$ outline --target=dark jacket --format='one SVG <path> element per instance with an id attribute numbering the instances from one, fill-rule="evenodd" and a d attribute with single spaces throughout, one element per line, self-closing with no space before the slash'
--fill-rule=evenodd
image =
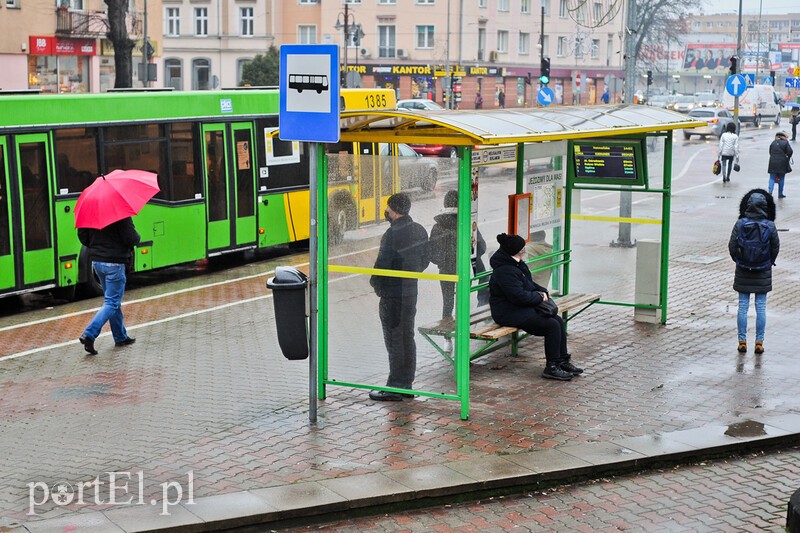
<path id="1" fill-rule="evenodd" d="M 762 189 L 757 189 L 749 192 L 741 201 L 739 218 L 733 227 L 728 247 L 730 255 L 734 261 L 742 256 L 738 244 L 738 237 L 745 218 L 757 220 L 769 220 L 772 230 L 772 234 L 770 244 L 773 265 L 779 253 L 780 245 L 778 234 L 774 224 L 775 212 L 775 205 L 771 195 Z M 772 274 L 771 267 L 764 270 L 752 270 L 736 265 L 733 288 L 738 292 L 759 294 L 770 292 L 772 288 Z"/>
<path id="2" fill-rule="evenodd" d="M 457 266 L 457 208 L 445 208 L 442 213 L 434 217 L 435 223 L 431 230 L 429 241 L 430 262 L 438 266 L 439 272 L 443 274 L 455 274 Z M 485 270 L 481 257 L 486 252 L 486 244 L 480 232 L 477 230 L 476 257 L 474 269 L 481 272 Z"/>
<path id="3" fill-rule="evenodd" d="M 428 248 L 428 236 L 424 227 L 414 221 L 409 215 L 405 215 L 391 221 L 391 225 L 383 235 L 374 268 L 379 269 L 400 270 L 416 272 L 423 272 L 430 262 Z M 417 279 L 382 276 L 372 275 L 369 282 L 379 297 L 391 297 L 416 296 L 418 292 Z"/>
<path id="4" fill-rule="evenodd" d="M 769 148 L 769 154 L 768 173 L 773 174 L 785 174 L 791 171 L 790 168 L 790 159 L 793 155 L 793 151 L 789 142 L 784 138 L 773 140 Z"/>
<path id="5" fill-rule="evenodd" d="M 100 230 L 91 228 L 78 228 L 78 235 L 80 242 L 89 249 L 90 259 L 93 261 L 125 264 L 129 263 L 133 246 L 140 242 L 140 235 L 136 230 L 131 217 L 127 217 Z"/>
<path id="6" fill-rule="evenodd" d="M 528 267 L 524 262 L 518 261 L 502 249 L 498 249 L 490 258 L 490 265 L 493 270 L 489 283 L 490 295 L 490 305 L 492 317 L 498 325 L 517 327 L 535 312 L 534 307 L 544 299 L 540 293 L 548 293 L 547 289 L 535 283 Z"/>

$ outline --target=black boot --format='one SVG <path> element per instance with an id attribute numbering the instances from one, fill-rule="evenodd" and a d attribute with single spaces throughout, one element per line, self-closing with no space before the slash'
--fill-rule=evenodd
<path id="1" fill-rule="evenodd" d="M 570 373 L 575 376 L 582 374 L 584 370 L 581 368 L 577 367 L 571 363 L 569 359 L 568 359 L 560 364 L 560 368 L 565 371 Z"/>
<path id="2" fill-rule="evenodd" d="M 573 374 L 564 370 L 556 363 L 552 363 L 548 362 L 542 374 L 543 378 L 567 381 L 571 380 L 573 378 Z"/>

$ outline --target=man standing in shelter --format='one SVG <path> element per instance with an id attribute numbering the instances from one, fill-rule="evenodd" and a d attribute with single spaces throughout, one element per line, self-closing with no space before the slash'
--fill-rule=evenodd
<path id="1" fill-rule="evenodd" d="M 389 361 L 389 375 L 386 386 L 395 388 L 412 389 L 416 368 L 416 347 L 414 332 L 418 287 L 418 279 L 373 275 L 369 282 L 380 299 L 379 314 Z M 426 230 L 409 215 L 411 200 L 406 193 L 398 193 L 389 197 L 384 215 L 391 225 L 382 237 L 374 268 L 379 269 L 421 272 L 429 265 L 428 236 Z M 378 401 L 401 401 L 405 398 L 413 398 L 412 394 L 383 391 L 370 391 L 369 398 Z"/>

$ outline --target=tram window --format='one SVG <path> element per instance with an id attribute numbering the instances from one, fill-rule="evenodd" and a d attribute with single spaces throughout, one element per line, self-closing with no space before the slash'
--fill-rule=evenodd
<path id="1" fill-rule="evenodd" d="M 165 141 L 146 141 L 133 143 L 115 144 L 106 144 L 105 149 L 105 171 L 110 172 L 116 169 L 136 169 L 148 171 L 158 174 L 158 182 L 160 190 L 154 197 L 163 200 L 168 198 L 168 184 L 166 179 L 169 174 L 167 166 Z"/>
<path id="2" fill-rule="evenodd" d="M 105 128 L 104 135 L 105 142 L 132 141 L 130 140 L 138 141 L 148 139 L 156 139 L 163 138 L 164 134 L 158 124 L 127 124 L 123 126 L 114 126 Z"/>
<path id="3" fill-rule="evenodd" d="M 208 131 L 205 138 L 206 148 L 206 170 L 208 187 L 207 192 L 208 216 L 210 222 L 223 220 L 227 219 L 228 199 L 225 166 L 224 135 L 219 131 Z"/>
<path id="4" fill-rule="evenodd" d="M 195 139 L 194 134 L 195 128 L 193 123 L 177 123 L 170 126 L 171 130 L 169 134 L 170 144 L 172 187 L 169 200 L 178 201 L 196 198 L 195 194 L 202 194 L 202 172 L 195 172 Z"/>
<path id="5" fill-rule="evenodd" d="M 98 169 L 97 145 L 96 141 L 97 133 L 97 128 L 72 128 L 55 130 L 55 137 L 56 161 L 58 190 L 59 194 L 75 193 L 80 192 L 92 183 L 99 174 Z"/>
<path id="6" fill-rule="evenodd" d="M 300 143 L 299 162 L 292 162 L 284 164 L 268 164 L 267 157 L 266 136 L 265 132 L 273 130 L 277 125 L 277 117 L 268 119 L 260 119 L 256 121 L 256 142 L 258 158 L 253 160 L 257 162 L 257 169 L 259 177 L 259 190 L 267 190 L 271 191 L 290 188 L 308 187 L 309 179 L 309 173 L 308 151 L 305 143 Z"/>
<path id="7" fill-rule="evenodd" d="M 237 175 L 237 214 L 240 218 L 255 215 L 254 183 L 251 144 L 251 133 L 248 128 L 247 130 L 237 130 L 234 132 L 235 148 L 235 167 Z"/>
<path id="8" fill-rule="evenodd" d="M 23 196 L 25 239 L 25 249 L 29 251 L 51 248 L 50 211 L 50 198 L 49 194 L 46 150 L 43 142 L 19 144 L 21 184 L 23 191 Z"/>
<path id="9" fill-rule="evenodd" d="M 10 255 L 10 237 L 8 213 L 8 193 L 6 188 L 7 178 L 5 170 L 5 161 L 4 146 L 0 145 L 0 256 Z"/>

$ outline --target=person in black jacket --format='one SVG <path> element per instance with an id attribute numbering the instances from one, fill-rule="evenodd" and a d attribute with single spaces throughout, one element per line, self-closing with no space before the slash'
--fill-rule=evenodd
<path id="1" fill-rule="evenodd" d="M 769 182 L 769 193 L 772 194 L 776 182 L 778 183 L 779 199 L 786 198 L 784 192 L 785 174 L 791 172 L 790 161 L 793 154 L 793 150 L 787 139 L 787 134 L 781 131 L 775 134 L 775 139 L 771 144 L 769 148 L 769 160 L 768 164 Z"/>
<path id="2" fill-rule="evenodd" d="M 529 268 L 523 260 L 525 241 L 521 236 L 503 234 L 496 236 L 500 247 L 491 257 L 490 264 L 493 270 L 489 283 L 490 295 L 490 305 L 492 317 L 498 325 L 520 328 L 530 334 L 544 337 L 546 366 L 541 376 L 549 379 L 570 380 L 573 376 L 581 374 L 583 370 L 573 365 L 570 361 L 564 324 L 561 316 L 545 317 L 537 313 L 535 307 L 544 300 L 549 299 L 548 290 L 534 282 Z"/>
<path id="3" fill-rule="evenodd" d="M 765 268 L 753 269 L 742 266 L 737 262 L 733 287 L 739 294 L 739 300 L 737 321 L 738 337 L 738 351 L 742 353 L 747 351 L 746 335 L 747 329 L 747 316 L 751 294 L 755 295 L 756 322 L 755 353 L 760 354 L 764 352 L 763 342 L 765 333 L 767 293 L 772 290 L 772 267 L 779 253 L 780 245 L 778 233 L 774 223 L 776 212 L 774 199 L 768 192 L 761 189 L 752 189 L 740 201 L 739 217 L 732 230 L 728 246 L 731 258 L 735 261 L 742 259 L 743 253 L 738 242 L 742 226 L 749 220 L 768 220 L 771 232 L 770 239 L 770 264 Z"/>
<path id="4" fill-rule="evenodd" d="M 101 229 L 85 228 L 78 228 L 78 236 L 81 243 L 88 248 L 93 270 L 96 274 L 104 291 L 104 303 L 78 340 L 90 355 L 97 355 L 94 343 L 105 323 L 109 322 L 113 338 L 117 347 L 134 344 L 135 339 L 129 336 L 125 327 L 121 307 L 126 281 L 126 266 L 130 260 L 132 249 L 140 240 L 140 236 L 136 229 L 130 216 Z"/>
<path id="5" fill-rule="evenodd" d="M 389 375 L 385 386 L 406 389 L 412 389 L 416 368 L 416 348 L 414 329 L 418 291 L 418 279 L 373 275 L 370 279 L 370 283 L 379 299 L 379 316 L 389 360 Z M 389 197 L 384 215 L 390 222 L 390 226 L 382 237 L 374 268 L 380 269 L 422 272 L 429 264 L 428 235 L 424 227 L 414 221 L 409 214 L 411 202 L 407 194 L 397 193 Z M 379 401 L 401 401 L 404 397 L 413 398 L 413 394 L 402 394 L 385 391 L 370 391 L 369 398 Z"/>

